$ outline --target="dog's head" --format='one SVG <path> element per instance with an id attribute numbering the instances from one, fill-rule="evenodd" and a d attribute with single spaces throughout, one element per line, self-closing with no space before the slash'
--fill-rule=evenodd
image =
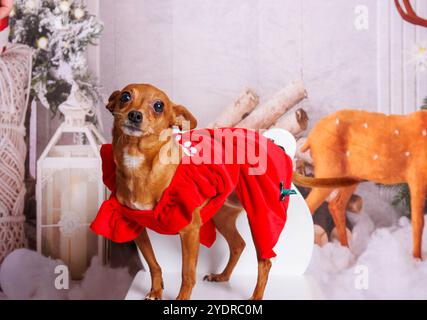
<path id="1" fill-rule="evenodd" d="M 130 84 L 120 91 L 113 92 L 106 107 L 114 116 L 114 126 L 116 130 L 120 130 L 123 134 L 134 137 L 160 136 L 163 130 L 176 126 L 180 127 L 180 129 L 193 129 L 197 126 L 197 122 L 193 115 L 184 107 L 173 103 L 164 92 L 153 86 L 148 84 Z"/>

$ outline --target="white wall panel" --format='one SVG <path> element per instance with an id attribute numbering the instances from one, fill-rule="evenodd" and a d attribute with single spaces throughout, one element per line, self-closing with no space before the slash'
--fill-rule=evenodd
<path id="1" fill-rule="evenodd" d="M 367 109 L 375 109 L 377 92 L 376 85 L 376 31 L 375 18 L 376 7 L 374 2 L 370 1 L 310 0 L 304 0 L 302 13 L 303 17 L 302 33 L 303 59 L 303 77 L 307 87 L 309 99 L 306 103 L 309 107 L 309 115 L 315 121 L 326 114 L 338 109 L 348 108 Z M 356 16 L 355 9 L 359 5 L 367 6 L 369 23 L 368 29 L 358 29 L 355 25 Z"/>
<path id="2" fill-rule="evenodd" d="M 243 0 L 235 1 L 221 0 L 215 1 L 203 0 L 201 1 L 187 1 L 185 5 L 173 4 L 173 51 L 171 55 L 173 63 L 171 77 L 173 81 L 173 88 L 169 93 L 176 103 L 184 104 L 192 110 L 201 125 L 205 125 L 217 116 L 226 104 L 232 102 L 245 86 L 253 86 L 257 84 L 256 71 L 258 64 L 257 58 L 258 38 L 258 0 Z"/>
<path id="3" fill-rule="evenodd" d="M 427 72 L 426 70 L 423 72 L 416 72 L 416 110 L 423 104 L 423 100 L 427 97 Z M 427 28 L 416 26 L 416 43 L 422 43 L 427 46 Z M 423 0 L 417 0 L 416 5 L 416 11 L 418 15 L 427 19 L 427 1 Z"/>
<path id="4" fill-rule="evenodd" d="M 359 108 L 390 113 L 407 113 L 416 110 L 427 94 L 427 73 L 416 69 L 413 62 L 413 48 L 415 43 L 427 40 L 427 28 L 417 27 L 402 21 L 395 8 L 393 1 L 385 0 L 220 0 L 216 1 L 204 0 L 195 1 L 187 0 L 126 0 L 122 1 L 102 0 L 100 4 L 100 15 L 106 26 L 100 48 L 100 79 L 106 95 L 130 82 L 149 82 L 162 88 L 178 103 L 188 106 L 198 118 L 201 126 L 205 125 L 218 115 L 222 108 L 231 103 L 244 88 L 249 86 L 257 90 L 263 101 L 292 80 L 304 78 L 310 98 L 302 103 L 314 121 L 337 108 Z M 358 30 L 354 24 L 356 17 L 355 8 L 360 5 L 368 7 L 369 30 Z M 427 16 L 427 1 L 416 0 L 416 8 L 420 15 Z M 111 127 L 111 117 L 104 111 L 105 128 Z"/>
<path id="5" fill-rule="evenodd" d="M 381 112 L 403 114 L 413 112 L 418 110 L 427 94 L 427 73 L 415 67 L 414 54 L 414 48 L 416 43 L 422 42 L 427 40 L 427 29 L 419 26 L 415 26 L 406 22 L 401 18 L 396 9 L 393 1 L 383 0 L 378 0 L 377 5 L 378 28 L 377 37 L 378 55 L 377 59 L 378 63 L 378 106 L 377 110 Z M 413 0 L 412 3 L 419 16 L 427 17 L 427 2 L 423 0 Z"/>

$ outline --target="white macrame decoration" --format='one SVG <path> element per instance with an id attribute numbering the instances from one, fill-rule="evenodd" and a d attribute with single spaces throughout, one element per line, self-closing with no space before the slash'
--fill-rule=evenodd
<path id="1" fill-rule="evenodd" d="M 24 183 L 26 150 L 24 121 L 28 104 L 31 77 L 32 61 L 32 51 L 28 46 L 18 45 L 8 48 L 0 57 L 0 264 L 6 255 L 15 249 L 26 246 L 26 239 L 24 231 L 24 224 L 25 218 L 23 212 L 26 189 Z"/>

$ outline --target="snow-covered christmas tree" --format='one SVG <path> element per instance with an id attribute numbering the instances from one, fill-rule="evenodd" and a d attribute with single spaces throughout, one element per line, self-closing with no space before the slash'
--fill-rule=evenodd
<path id="1" fill-rule="evenodd" d="M 100 100 L 99 89 L 94 78 L 88 70 L 85 54 L 88 45 L 95 44 L 103 29 L 102 23 L 94 16 L 89 14 L 82 0 L 15 0 L 15 4 L 10 16 L 10 25 L 11 29 L 10 42 L 26 44 L 34 49 L 31 96 L 48 108 L 55 114 L 59 105 L 66 100 L 70 92 L 72 84 L 76 83 L 80 90 L 93 101 L 95 107 Z"/>

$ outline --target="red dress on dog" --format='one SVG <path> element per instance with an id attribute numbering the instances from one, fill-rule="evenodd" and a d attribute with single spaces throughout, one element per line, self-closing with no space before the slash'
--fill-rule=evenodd
<path id="1" fill-rule="evenodd" d="M 165 189 L 161 198 L 153 210 L 134 210 L 120 204 L 115 196 L 115 166 L 111 144 L 103 145 L 101 149 L 103 180 L 105 184 L 112 192 L 111 197 L 102 204 L 97 216 L 90 226 L 93 231 L 116 242 L 127 242 L 135 239 L 145 226 L 161 234 L 176 234 L 192 221 L 192 213 L 208 199 L 211 199 L 201 211 L 202 225 L 200 232 L 200 242 L 209 247 L 215 242 L 215 227 L 211 219 L 221 207 L 234 189 L 246 212 L 257 251 L 260 258 L 270 258 L 275 256 L 273 249 L 284 227 L 289 199 L 283 192 L 290 188 L 292 177 L 292 161 L 282 148 L 274 144 L 274 142 L 251 130 L 232 128 L 233 129 L 193 130 L 174 136 L 184 148 L 184 155 L 169 186 Z"/>

